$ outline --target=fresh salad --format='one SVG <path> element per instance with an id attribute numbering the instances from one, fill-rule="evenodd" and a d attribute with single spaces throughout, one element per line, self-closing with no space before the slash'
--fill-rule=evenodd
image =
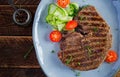
<path id="1" fill-rule="evenodd" d="M 70 21 L 70 23 L 73 23 L 74 28 L 76 23 L 75 21 L 72 21 L 73 18 L 77 13 L 79 9 L 79 5 L 76 3 L 70 3 L 70 0 L 58 0 L 57 3 L 53 3 L 48 6 L 48 15 L 46 17 L 46 22 L 52 26 L 53 30 L 63 31 L 67 29 L 66 28 L 69 30 L 68 26 L 69 28 L 68 24 L 67 27 L 65 27 L 68 22 Z M 71 26 L 70 27 L 71 29 Z"/>

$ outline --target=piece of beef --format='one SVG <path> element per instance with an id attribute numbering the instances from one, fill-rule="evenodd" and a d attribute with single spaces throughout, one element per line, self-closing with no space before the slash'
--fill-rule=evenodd
<path id="1" fill-rule="evenodd" d="M 110 32 L 110 28 L 103 18 L 98 14 L 95 8 L 95 7 L 90 5 L 82 9 L 74 19 L 75 20 L 78 22 L 78 27 L 77 27 L 75 32 L 66 32 L 63 37 L 61 42 L 60 43 L 60 49 L 62 49 L 58 52 L 58 56 L 62 62 L 63 63 L 68 66 L 74 69 L 80 70 L 82 71 L 91 70 L 96 68 L 100 66 L 100 65 L 104 60 L 108 51 L 111 47 L 112 41 L 112 36 Z"/>

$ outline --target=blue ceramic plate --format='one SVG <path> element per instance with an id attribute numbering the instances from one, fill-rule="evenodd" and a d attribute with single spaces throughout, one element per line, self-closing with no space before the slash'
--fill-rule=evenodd
<path id="1" fill-rule="evenodd" d="M 55 3 L 55 1 L 53 0 L 41 0 L 41 1 L 36 12 L 33 27 L 33 39 L 36 52 L 38 61 L 40 65 L 48 77 L 76 77 L 76 72 L 73 71 L 69 68 L 61 63 L 57 56 L 57 52 L 59 51 L 59 43 L 54 43 L 49 40 L 49 34 L 52 30 L 50 26 L 50 25 L 45 22 L 45 18 L 47 14 L 48 6 L 51 3 Z M 120 10 L 119 12 L 120 4 L 117 0 L 116 1 L 108 0 L 85 0 L 87 1 L 79 0 L 71 0 L 71 2 L 75 2 L 79 4 L 80 6 L 88 4 L 93 5 L 95 6 L 97 10 L 100 14 L 106 21 L 110 26 L 113 37 L 112 49 L 116 51 L 117 51 L 118 54 L 120 54 L 119 49 L 120 48 L 119 41 L 120 43 L 119 34 L 119 16 Z M 105 63 L 105 62 L 98 68 L 94 70 L 86 71 L 79 71 L 80 73 L 80 77 L 110 77 L 118 70 L 120 63 L 120 59 L 118 59 L 118 61 L 112 64 Z M 55 53 L 51 53 L 52 49 L 53 50 L 57 51 Z"/>

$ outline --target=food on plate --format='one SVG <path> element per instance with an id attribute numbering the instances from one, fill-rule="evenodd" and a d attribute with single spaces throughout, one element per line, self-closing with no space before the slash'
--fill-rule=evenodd
<path id="1" fill-rule="evenodd" d="M 75 15 L 77 12 L 79 8 L 78 4 L 76 3 L 71 3 L 67 6 L 69 7 L 63 8 L 62 8 L 57 5 L 53 3 L 49 5 L 48 10 L 48 15 L 46 17 L 46 21 L 49 25 L 50 23 L 50 27 L 51 25 L 53 29 L 56 30 L 63 31 L 67 22 L 72 20 Z"/>
<path id="2" fill-rule="evenodd" d="M 54 31 L 52 31 L 49 36 L 50 40 L 53 42 L 59 42 L 61 40 L 62 36 L 61 32 L 56 30 Z"/>
<path id="3" fill-rule="evenodd" d="M 70 1 L 71 0 L 57 0 L 57 3 L 60 7 L 65 8 L 69 5 Z"/>
<path id="4" fill-rule="evenodd" d="M 77 21 L 78 25 L 75 30 L 76 31 L 67 31 L 63 32 L 62 37 L 62 39 L 60 43 L 60 49 L 62 49 L 58 52 L 58 56 L 59 58 L 62 62 L 64 64 L 67 66 L 68 66 L 73 69 L 84 71 L 95 69 L 99 67 L 104 61 L 108 52 L 108 51 L 111 47 L 112 41 L 112 36 L 111 34 L 109 25 L 106 22 L 99 14 L 95 8 L 94 6 L 90 5 L 82 8 L 77 15 L 77 16 L 74 17 L 74 20 Z"/>
<path id="5" fill-rule="evenodd" d="M 105 60 L 106 62 L 111 63 L 117 61 L 118 57 L 117 53 L 113 50 L 109 50 L 107 56 Z"/>
<path id="6" fill-rule="evenodd" d="M 76 15 L 79 9 L 79 5 L 77 3 L 73 2 L 69 4 L 68 7 L 65 8 L 66 12 L 67 10 L 68 15 L 73 17 L 74 16 Z"/>
<path id="7" fill-rule="evenodd" d="M 68 22 L 65 27 L 66 30 L 72 30 L 76 28 L 78 24 L 75 20 L 72 20 Z"/>

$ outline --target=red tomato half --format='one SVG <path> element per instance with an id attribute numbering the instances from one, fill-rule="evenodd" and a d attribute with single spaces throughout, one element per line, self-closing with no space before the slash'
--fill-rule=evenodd
<path id="1" fill-rule="evenodd" d="M 57 0 L 57 4 L 61 7 L 63 8 L 67 7 L 67 6 L 70 2 L 70 0 Z"/>
<path id="2" fill-rule="evenodd" d="M 109 52 L 108 53 L 105 61 L 109 63 L 117 61 L 118 57 L 117 53 L 113 50 L 109 50 Z"/>
<path id="3" fill-rule="evenodd" d="M 52 42 L 59 42 L 61 40 L 62 36 L 61 32 L 56 30 L 51 32 L 49 37 Z"/>
<path id="4" fill-rule="evenodd" d="M 72 20 L 67 23 L 65 28 L 67 29 L 65 30 L 72 30 L 77 27 L 78 23 L 74 20 Z"/>

